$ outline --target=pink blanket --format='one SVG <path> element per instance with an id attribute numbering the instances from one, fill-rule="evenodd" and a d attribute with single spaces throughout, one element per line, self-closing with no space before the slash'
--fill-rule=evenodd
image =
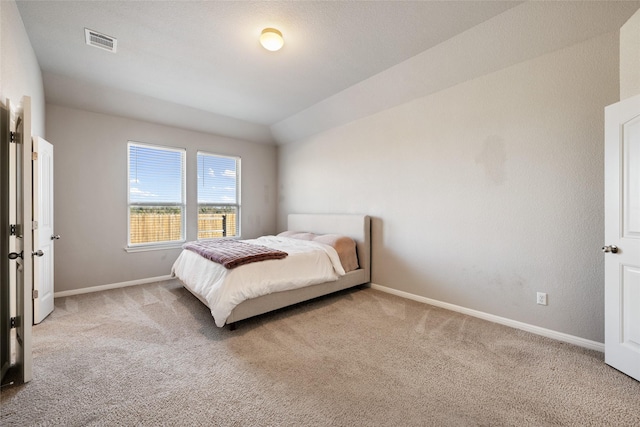
<path id="1" fill-rule="evenodd" d="M 184 244 L 183 248 L 197 253 L 205 258 L 222 265 L 227 269 L 231 269 L 244 264 L 260 261 L 285 258 L 288 254 L 285 252 L 273 249 L 263 246 L 230 239 L 222 239 L 224 240 L 205 241 L 189 242 Z"/>

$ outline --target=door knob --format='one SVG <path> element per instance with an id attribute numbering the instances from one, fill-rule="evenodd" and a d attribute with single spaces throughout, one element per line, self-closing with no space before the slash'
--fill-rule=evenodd
<path id="1" fill-rule="evenodd" d="M 33 257 L 34 256 L 41 257 L 45 254 L 44 253 L 42 250 L 39 250 L 32 252 Z"/>
<path id="2" fill-rule="evenodd" d="M 613 245 L 607 245 L 602 248 L 602 251 L 606 253 L 610 252 L 613 253 L 617 253 L 619 249 L 618 248 L 617 246 Z"/>
<path id="3" fill-rule="evenodd" d="M 58 240 L 62 237 L 59 235 L 52 235 L 51 238 L 51 240 Z"/>
<path id="4" fill-rule="evenodd" d="M 14 260 L 18 258 L 23 258 L 23 252 L 21 251 L 20 253 L 12 252 L 8 254 L 8 258 L 12 260 Z"/>

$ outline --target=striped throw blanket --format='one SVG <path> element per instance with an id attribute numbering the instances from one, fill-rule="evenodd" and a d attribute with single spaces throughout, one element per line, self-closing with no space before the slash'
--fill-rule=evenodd
<path id="1" fill-rule="evenodd" d="M 227 269 L 231 269 L 244 264 L 260 261 L 285 258 L 288 254 L 285 252 L 273 249 L 263 246 L 230 239 L 221 239 L 223 240 L 189 242 L 184 244 L 183 248 L 197 253 L 205 258 L 222 265 Z"/>

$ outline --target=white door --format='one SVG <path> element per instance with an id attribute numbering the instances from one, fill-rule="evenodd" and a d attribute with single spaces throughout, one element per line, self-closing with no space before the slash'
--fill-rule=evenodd
<path id="1" fill-rule="evenodd" d="M 31 137 L 31 105 L 29 97 L 23 97 L 21 105 L 15 109 L 8 99 L 6 104 L 9 109 L 9 127 L 11 132 L 10 157 L 9 204 L 9 223 L 14 225 L 15 233 L 10 237 L 9 250 L 13 254 L 9 277 L 11 295 L 10 299 L 16 302 L 11 313 L 16 320 L 15 333 L 12 337 L 17 345 L 16 351 L 20 380 L 26 383 L 32 379 L 32 349 L 31 345 L 32 321 L 32 281 L 33 277 L 32 244 L 32 167 L 31 154 L 32 150 Z"/>
<path id="2" fill-rule="evenodd" d="M 34 227 L 33 234 L 34 248 L 35 252 L 33 270 L 34 274 L 33 283 L 33 323 L 38 324 L 48 316 L 54 309 L 54 242 L 59 236 L 54 235 L 53 218 L 53 145 L 42 138 L 33 137 L 33 214 Z"/>
<path id="3" fill-rule="evenodd" d="M 605 245 L 604 249 L 605 253 L 605 362 L 611 366 L 640 381 L 640 94 L 607 107 L 605 111 Z"/>
<path id="4" fill-rule="evenodd" d="M 6 225 L 11 223 L 9 219 L 9 199 L 10 139 L 8 108 L 3 103 L 0 107 L 0 219 L 0 239 L 0 277 L 0 380 L 3 380 L 10 367 L 11 359 L 11 333 L 10 316 L 11 318 L 9 275 L 9 269 L 13 264 L 8 257 L 10 252 L 9 248 L 10 230 Z"/>

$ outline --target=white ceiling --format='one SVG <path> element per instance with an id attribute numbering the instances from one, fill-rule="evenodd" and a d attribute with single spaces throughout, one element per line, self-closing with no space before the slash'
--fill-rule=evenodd
<path id="1" fill-rule="evenodd" d="M 294 114 L 350 86 L 421 52 L 518 4 L 504 1 L 392 2 L 323 1 L 319 2 L 270 1 L 266 2 L 214 1 L 197 2 L 171 1 L 140 2 L 134 1 L 17 1 L 18 7 L 43 72 L 61 75 L 156 98 L 255 123 L 270 125 Z M 118 51 L 116 55 L 84 45 L 84 27 L 118 38 Z M 280 52 L 268 52 L 259 45 L 258 38 L 262 29 L 269 26 L 279 28 L 285 37 L 285 46 Z"/>
<path id="2" fill-rule="evenodd" d="M 273 142 L 272 128 L 355 85 L 462 34 L 470 34 L 469 30 L 517 6 L 521 1 L 468 1 L 161 1 L 16 1 L 43 73 L 46 101 L 115 114 L 124 114 L 153 121 L 155 116 L 176 114 L 194 122 L 210 120 L 216 123 L 211 129 L 201 125 L 200 129 L 263 142 Z M 84 44 L 84 27 L 118 38 L 118 52 L 113 54 Z M 269 53 L 259 45 L 258 38 L 262 29 L 271 26 L 280 29 L 285 39 L 283 50 Z M 617 15 L 610 25 L 618 25 L 620 18 L 637 3 Z M 134 113 L 134 107 L 140 110 L 150 109 L 155 113 Z"/>

